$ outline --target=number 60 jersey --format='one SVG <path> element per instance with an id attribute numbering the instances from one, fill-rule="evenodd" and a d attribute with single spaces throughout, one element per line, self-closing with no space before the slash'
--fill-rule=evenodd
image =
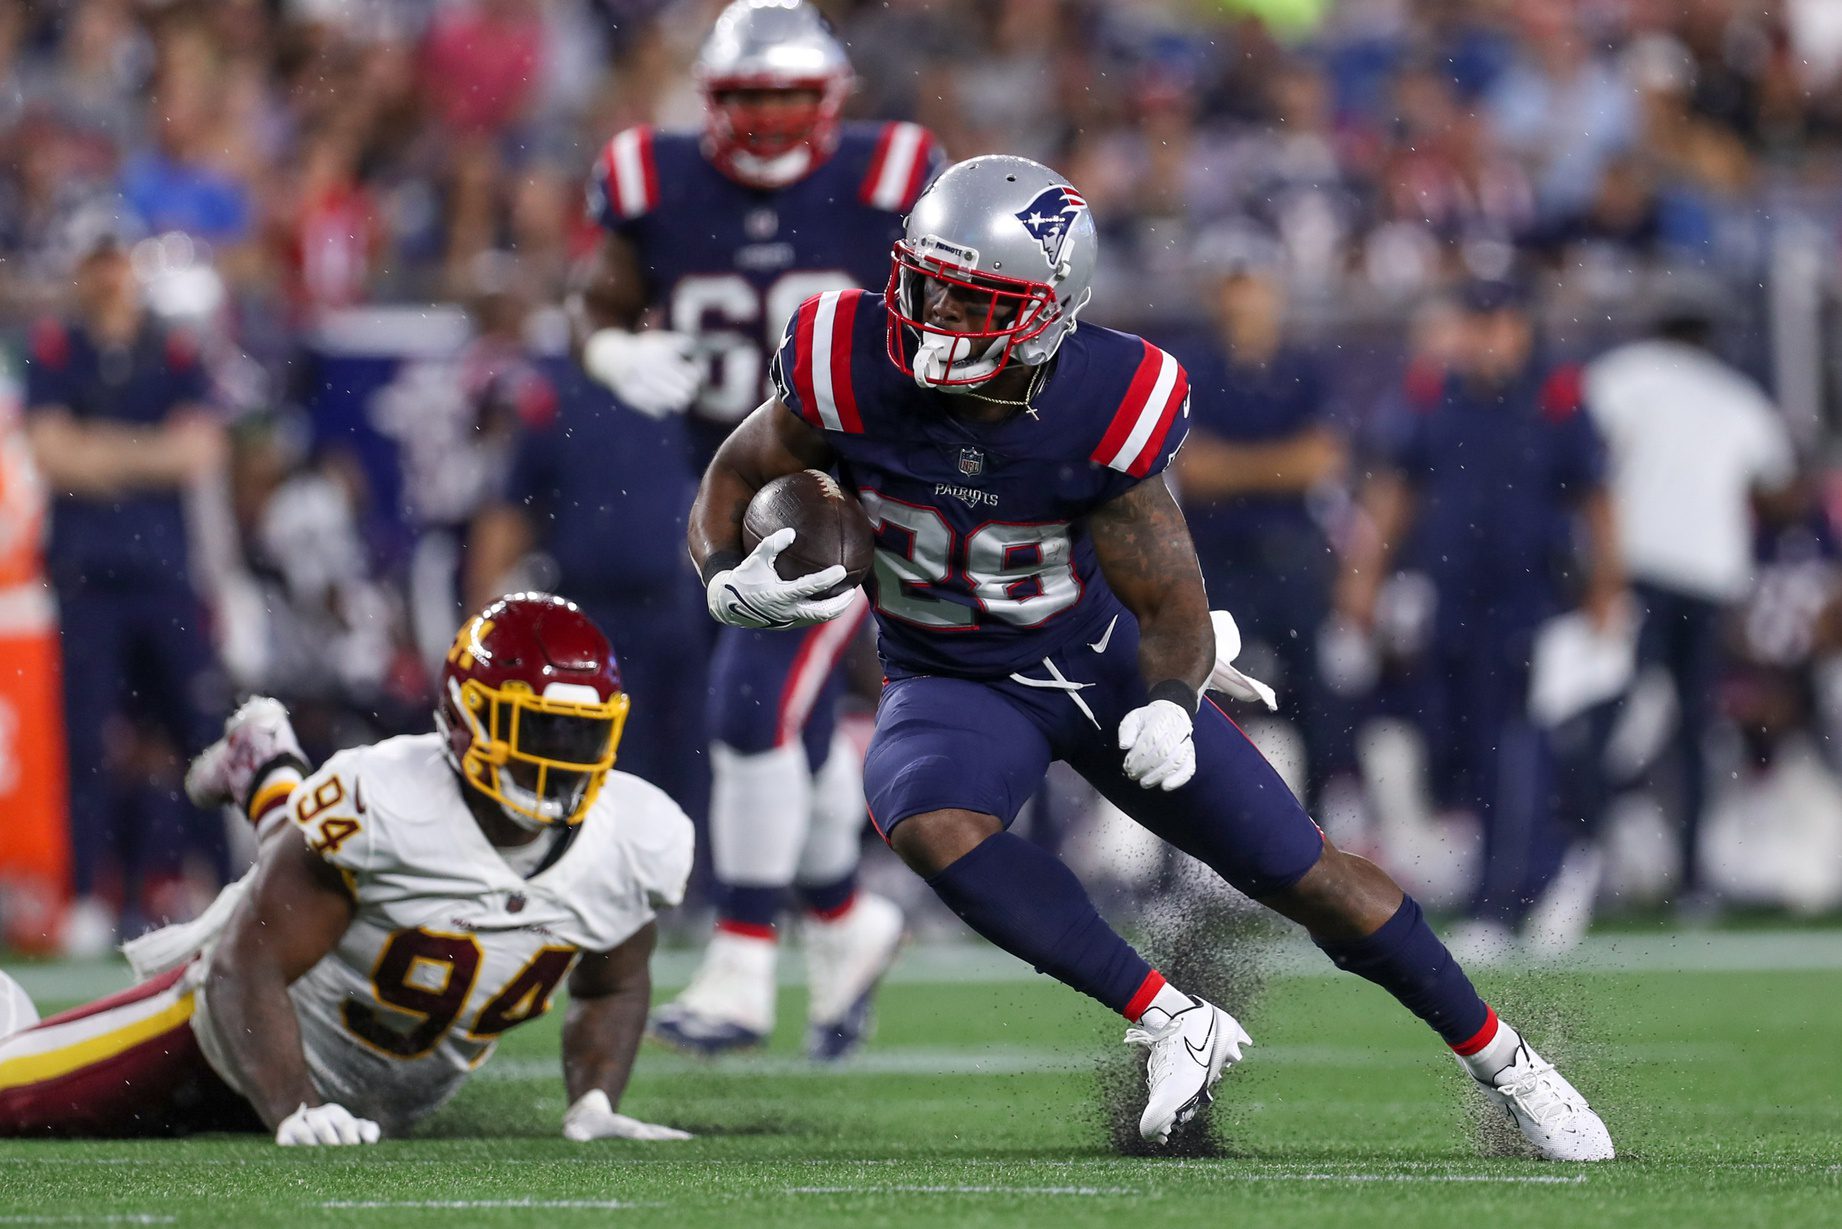
<path id="1" fill-rule="evenodd" d="M 784 321 L 803 300 L 826 290 L 882 286 L 888 277 L 891 245 L 902 234 L 902 219 L 940 162 L 937 144 L 925 128 L 906 122 L 844 124 L 834 153 L 804 177 L 777 190 L 751 188 L 726 177 L 702 154 L 697 134 L 658 132 L 644 125 L 615 134 L 597 160 L 588 185 L 588 213 L 596 223 L 633 244 L 651 305 L 659 310 L 663 327 L 695 337 L 708 374 L 691 412 L 703 463 L 732 428 L 768 396 L 767 363 Z"/>
<path id="2" fill-rule="evenodd" d="M 468 809 L 436 734 L 423 734 L 340 752 L 292 791 L 287 814 L 313 849 L 344 876 L 358 904 L 354 919 L 337 946 L 290 989 L 311 1076 L 321 1094 L 396 1134 L 440 1106 L 488 1056 L 502 1031 L 545 1013 L 553 992 L 582 951 L 611 951 L 642 928 L 659 910 L 681 901 L 693 859 L 692 824 L 664 793 L 638 778 L 615 771 L 559 857 L 526 880 L 489 844 Z M 220 1075 L 242 1092 L 240 1074 L 229 1065 L 201 989 L 194 1026 L 206 1056 Z"/>
<path id="3" fill-rule="evenodd" d="M 950 412 L 978 402 L 919 387 L 889 359 L 889 344 L 913 347 L 908 337 L 892 333 L 881 296 L 850 291 L 823 294 L 803 304 L 789 322 L 772 370 L 780 401 L 818 430 L 839 457 L 839 477 L 858 497 L 875 528 L 877 548 L 870 591 L 878 621 L 880 652 L 891 668 L 917 673 L 991 678 L 1029 669 L 1077 638 L 1098 641 L 1123 608 L 1102 577 L 1084 519 L 1089 513 L 1167 467 L 1188 432 L 1188 380 L 1172 356 L 1137 336 L 1084 324 L 1065 338 L 1032 399 L 1033 409 L 994 423 L 973 423 Z"/>

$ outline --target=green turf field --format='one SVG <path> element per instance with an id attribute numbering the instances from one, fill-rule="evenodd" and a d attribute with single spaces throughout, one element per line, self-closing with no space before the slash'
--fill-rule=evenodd
<path id="1" fill-rule="evenodd" d="M 624 1110 L 700 1132 L 694 1143 L 571 1145 L 556 1135 L 563 1100 L 556 1072 L 556 1015 L 511 1035 L 479 1078 L 416 1139 L 339 1152 L 285 1151 L 252 1137 L 118 1143 L 0 1143 L 0 1224 L 347 1225 L 592 1225 L 1055 1225 L 1464 1226 L 1791 1226 L 1842 1225 L 1842 1077 L 1833 1058 L 1842 1035 L 1842 931 L 1685 940 L 1602 939 L 1568 970 L 1479 977 L 1488 997 L 1531 1031 L 1605 1114 L 1623 1158 L 1605 1166 L 1570 1168 L 1486 1155 L 1503 1136 L 1480 1118 L 1449 1056 L 1378 990 L 1348 978 L 1300 975 L 1285 961 L 1243 1017 L 1257 1046 L 1224 1083 L 1213 1126 L 1214 1156 L 1150 1159 L 1116 1155 L 1108 1145 L 1106 1090 L 1127 1061 L 1120 1023 L 1044 979 L 1021 976 L 1003 958 L 974 950 L 919 952 L 885 993 L 881 1030 L 869 1051 L 845 1070 L 813 1070 L 797 1057 L 793 1028 L 772 1053 L 708 1066 L 648 1048 Z M 21 972 L 48 1008 L 120 973 L 44 967 Z M 782 1019 L 800 1019 L 801 995 L 787 991 Z"/>

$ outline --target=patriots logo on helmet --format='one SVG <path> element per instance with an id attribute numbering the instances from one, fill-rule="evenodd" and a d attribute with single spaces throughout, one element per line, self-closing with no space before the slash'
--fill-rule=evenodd
<path id="1" fill-rule="evenodd" d="M 1040 243 L 1051 267 L 1062 264 L 1062 252 L 1075 220 L 1086 207 L 1084 199 L 1071 186 L 1057 185 L 1044 190 L 1021 211 L 1014 215 L 1032 236 Z"/>

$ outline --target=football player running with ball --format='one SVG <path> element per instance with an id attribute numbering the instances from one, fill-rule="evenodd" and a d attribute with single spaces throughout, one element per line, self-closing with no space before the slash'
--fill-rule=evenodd
<path id="1" fill-rule="evenodd" d="M 617 1113 L 647 1016 L 656 911 L 679 903 L 692 862 L 691 822 L 659 789 L 611 768 L 629 704 L 608 639 L 568 601 L 525 593 L 497 600 L 463 626 L 443 668 L 435 731 L 339 752 L 311 774 L 280 703 L 260 696 L 246 703 L 188 772 L 187 790 L 199 804 L 234 803 L 256 823 L 262 839 L 256 870 L 224 892 L 200 920 L 151 933 L 126 948 L 141 984 L 0 1038 L 0 1136 L 109 1136 L 213 1130 L 267 1130 L 280 1145 L 351 1145 L 400 1134 L 444 1104 L 491 1054 L 501 1032 L 542 1015 L 566 977 L 571 998 L 563 1028 L 566 1139 L 674 1140 L 688 1135 Z"/>
<path id="2" fill-rule="evenodd" d="M 1170 984 L 1102 920 L 1078 879 L 1054 856 L 1006 829 L 1053 759 L 1063 759 L 1139 824 L 1205 863 L 1242 892 L 1303 926 L 1336 965 L 1381 985 L 1436 1031 L 1463 1067 L 1545 1157 L 1578 1161 L 1612 1157 L 1608 1131 L 1578 1092 L 1486 1005 L 1406 894 L 1376 865 L 1333 847 L 1242 732 L 1201 694 L 1217 667 L 1211 616 L 1189 534 L 1162 474 L 1186 434 L 1187 379 L 1174 358 L 1138 337 L 1075 323 L 1091 292 L 1097 229 L 1081 194 L 1046 166 L 997 155 L 954 165 L 933 182 L 910 213 L 884 296 L 833 291 L 806 302 L 791 319 L 776 360 L 777 397 L 758 409 L 717 452 L 694 507 L 689 539 L 718 621 L 739 622 L 738 603 L 796 625 L 834 615 L 830 600 L 807 596 L 843 569 L 782 582 L 763 549 L 742 556 L 739 527 L 752 494 L 766 482 L 799 468 L 831 469 L 865 506 L 879 540 L 870 588 L 887 678 L 864 771 L 872 815 L 889 844 L 965 922 L 992 942 L 1127 1017 L 1127 1042 L 1146 1047 L 1149 1093 L 1139 1130 L 1159 1142 L 1208 1102 L 1224 1069 L 1241 1059 L 1249 1036 L 1222 1008 Z"/>
<path id="3" fill-rule="evenodd" d="M 570 306 L 584 370 L 642 414 L 687 413 L 700 471 L 722 439 L 763 400 L 768 362 L 786 318 L 803 300 L 823 291 L 882 284 L 890 243 L 939 158 L 931 134 L 913 123 L 843 123 L 839 113 L 854 81 L 846 52 L 817 10 L 795 0 L 737 0 L 722 12 L 694 67 L 708 116 L 701 135 L 631 127 L 608 141 L 589 183 L 589 211 L 605 232 L 596 260 Z M 710 665 L 711 794 L 709 840 L 718 893 L 718 928 L 688 989 L 653 1018 L 652 1032 L 663 1041 L 708 1055 L 760 1043 L 774 1030 L 778 921 L 791 887 L 802 905 L 810 996 L 808 1048 L 814 1058 L 837 1058 L 855 1048 L 866 1030 L 870 995 L 897 950 L 904 924 L 893 903 L 856 889 L 862 818 L 861 758 L 834 730 L 833 710 L 842 687 L 839 663 L 868 612 L 860 598 L 830 626 L 790 631 L 743 624 L 721 629 Z M 663 327 L 640 327 L 650 313 Z"/>

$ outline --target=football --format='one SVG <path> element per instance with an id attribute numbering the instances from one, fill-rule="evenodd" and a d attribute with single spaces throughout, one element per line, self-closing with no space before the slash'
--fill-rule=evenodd
<path id="1" fill-rule="evenodd" d="M 861 507 L 827 472 L 808 468 L 770 481 L 757 492 L 746 509 L 743 525 L 743 548 L 751 552 L 764 537 L 789 526 L 796 531 L 796 539 L 776 559 L 776 570 L 783 579 L 794 579 L 840 563 L 846 570 L 846 578 L 829 593 L 841 593 L 860 584 L 872 566 L 874 547 L 873 529 Z"/>

